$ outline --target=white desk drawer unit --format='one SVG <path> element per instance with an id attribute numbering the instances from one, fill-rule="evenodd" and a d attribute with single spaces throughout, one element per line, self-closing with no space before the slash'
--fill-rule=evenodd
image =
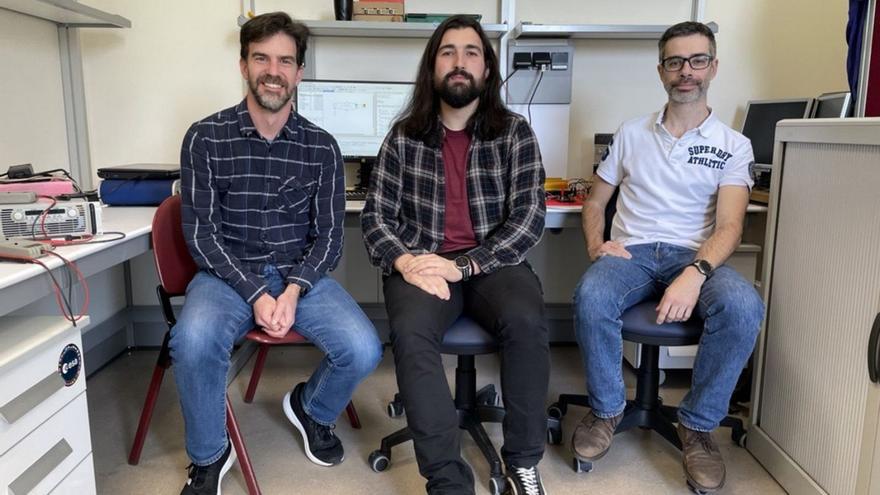
<path id="1" fill-rule="evenodd" d="M 89 323 L 86 317 L 75 327 L 61 317 L 5 317 L 0 320 L 0 492 L 16 495 L 58 493 L 96 493 L 92 460 L 80 329 Z"/>

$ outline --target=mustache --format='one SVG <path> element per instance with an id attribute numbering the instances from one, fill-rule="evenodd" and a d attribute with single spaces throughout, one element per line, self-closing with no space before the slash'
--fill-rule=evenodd
<path id="1" fill-rule="evenodd" d="M 676 87 L 683 84 L 701 84 L 702 80 L 697 79 L 689 75 L 685 77 L 680 78 L 671 83 L 671 87 Z"/>
<path id="2" fill-rule="evenodd" d="M 275 76 L 267 74 L 261 76 L 257 79 L 257 83 L 267 83 L 272 84 L 279 85 L 286 89 L 287 88 L 287 84 L 285 80 L 279 76 Z"/>
<path id="3" fill-rule="evenodd" d="M 474 76 L 468 72 L 463 69 L 455 69 L 447 73 L 444 77 L 444 82 L 449 82 L 452 77 L 459 76 L 465 77 L 469 82 L 474 83 Z"/>

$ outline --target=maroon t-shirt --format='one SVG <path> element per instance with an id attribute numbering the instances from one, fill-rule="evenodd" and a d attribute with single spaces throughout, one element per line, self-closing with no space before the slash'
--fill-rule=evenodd
<path id="1" fill-rule="evenodd" d="M 442 147 L 442 156 L 444 164 L 445 180 L 445 213 L 444 240 L 440 249 L 440 253 L 469 249 L 477 245 L 469 210 L 466 179 L 466 172 L 469 146 L 471 142 L 471 137 L 466 130 L 456 131 L 446 129 Z"/>

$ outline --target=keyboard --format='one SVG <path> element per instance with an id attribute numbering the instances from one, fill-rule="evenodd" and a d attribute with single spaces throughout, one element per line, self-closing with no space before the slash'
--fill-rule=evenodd
<path id="1" fill-rule="evenodd" d="M 366 201 L 367 189 L 355 189 L 353 190 L 345 190 L 345 201 Z"/>

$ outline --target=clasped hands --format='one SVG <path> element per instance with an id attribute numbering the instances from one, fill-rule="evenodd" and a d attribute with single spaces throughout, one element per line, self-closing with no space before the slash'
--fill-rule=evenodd
<path id="1" fill-rule="evenodd" d="M 449 283 L 459 282 L 463 276 L 453 261 L 433 253 L 416 255 L 408 254 L 402 255 L 395 260 L 394 267 L 401 274 L 405 281 L 443 300 L 449 300 L 450 294 Z"/>
<path id="2" fill-rule="evenodd" d="M 655 309 L 657 313 L 656 324 L 686 321 L 690 318 L 698 300 L 702 285 L 706 278 L 692 266 L 688 266 L 673 281 L 667 288 Z M 588 253 L 592 261 L 607 255 L 631 260 L 632 256 L 621 242 L 607 241 Z"/>
<path id="3" fill-rule="evenodd" d="M 285 336 L 294 324 L 296 308 L 300 293 L 300 286 L 296 284 L 289 284 L 283 293 L 276 298 L 266 293 L 262 294 L 253 304 L 254 321 L 266 334 L 274 338 L 280 338 Z"/>

